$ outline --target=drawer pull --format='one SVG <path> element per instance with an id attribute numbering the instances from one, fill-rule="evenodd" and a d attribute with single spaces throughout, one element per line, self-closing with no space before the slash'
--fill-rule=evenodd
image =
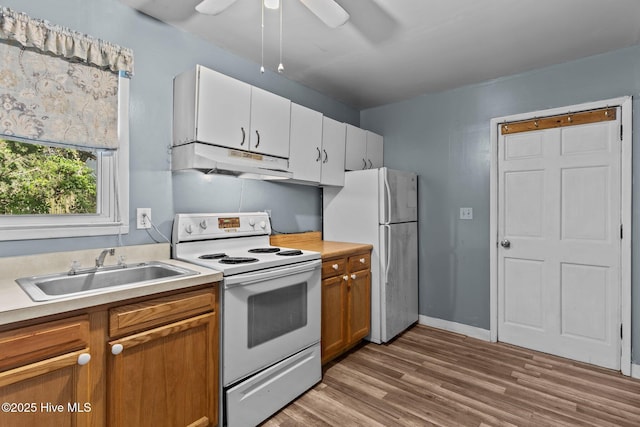
<path id="1" fill-rule="evenodd" d="M 354 273 L 355 274 L 351 274 L 351 279 L 356 279 L 357 277 L 358 276 Z"/>
<path id="2" fill-rule="evenodd" d="M 365 258 L 360 258 L 359 261 L 360 263 L 365 264 L 366 261 Z"/>
<path id="3" fill-rule="evenodd" d="M 91 355 L 88 353 L 81 353 L 78 357 L 77 363 L 81 366 L 88 364 L 91 359 Z"/>
<path id="4" fill-rule="evenodd" d="M 333 264 L 332 267 L 334 270 L 338 270 L 339 269 L 339 265 L 337 264 Z"/>
<path id="5" fill-rule="evenodd" d="M 114 344 L 111 348 L 111 353 L 114 355 L 119 355 L 123 350 L 123 345 L 121 344 Z"/>
<path id="6" fill-rule="evenodd" d="M 344 275 L 343 278 L 343 280 L 347 281 L 349 279 L 348 275 Z"/>

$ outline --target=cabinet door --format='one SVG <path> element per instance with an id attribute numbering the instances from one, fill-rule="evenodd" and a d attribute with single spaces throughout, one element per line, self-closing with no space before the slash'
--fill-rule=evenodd
<path id="1" fill-rule="evenodd" d="M 348 333 L 348 340 L 349 344 L 355 343 L 368 335 L 370 328 L 370 282 L 371 280 L 370 271 L 364 270 L 353 273 L 350 273 L 349 282 L 349 299 L 348 304 L 349 308 Z"/>
<path id="2" fill-rule="evenodd" d="M 323 116 L 322 153 L 322 166 L 320 183 L 323 185 L 340 186 L 344 186 L 345 156 L 345 124 Z"/>
<path id="3" fill-rule="evenodd" d="M 91 411 L 91 404 L 88 366 L 79 364 L 79 357 L 84 354 L 89 355 L 88 348 L 59 356 L 0 373 L 0 400 L 5 404 L 9 404 L 8 411 L 3 410 L 0 414 L 0 424 L 4 427 L 48 426 L 65 427 L 72 427 L 89 426 L 89 419 Z"/>
<path id="4" fill-rule="evenodd" d="M 337 276 L 322 280 L 321 333 L 322 364 L 336 356 L 343 351 L 347 343 L 347 315 L 346 311 L 347 297 L 347 282 L 348 276 Z"/>
<path id="5" fill-rule="evenodd" d="M 251 119 L 250 150 L 254 152 L 285 158 L 289 156 L 291 101 L 287 99 L 261 89 L 252 86 L 251 91 Z"/>
<path id="6" fill-rule="evenodd" d="M 157 427 L 187 426 L 193 423 L 200 426 L 216 426 L 218 418 L 217 410 L 218 398 L 218 370 L 217 322 L 215 313 L 209 313 L 109 342 L 110 350 L 107 379 L 108 387 L 109 426 L 116 427 L 142 426 Z"/>
<path id="7" fill-rule="evenodd" d="M 366 145 L 367 169 L 375 168 L 383 167 L 383 138 L 382 136 L 369 131 L 366 131 Z"/>
<path id="8" fill-rule="evenodd" d="M 89 363 L 89 323 L 87 315 L 50 322 L 0 333 L 0 402 L 10 405 L 0 413 L 0 423 L 3 427 L 50 426 L 88 426 L 90 422 L 91 408 Z"/>
<path id="9" fill-rule="evenodd" d="M 292 103 L 291 106 L 291 129 L 290 138 L 289 171 L 293 173 L 293 179 L 319 183 L 321 177 L 322 155 L 321 151 L 322 143 L 322 136 L 323 118 L 322 114 L 308 108 Z"/>
<path id="10" fill-rule="evenodd" d="M 367 149 L 366 132 L 359 128 L 346 123 L 346 147 L 345 170 L 360 170 L 368 168 L 368 164 L 366 161 L 366 151 Z"/>
<path id="11" fill-rule="evenodd" d="M 249 150 L 251 86 L 247 84 L 204 67 L 197 67 L 198 73 L 196 95 L 196 119 L 197 137 L 199 141 L 238 149 Z"/>

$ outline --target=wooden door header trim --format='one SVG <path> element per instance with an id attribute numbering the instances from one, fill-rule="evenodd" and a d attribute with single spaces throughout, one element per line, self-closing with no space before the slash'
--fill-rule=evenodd
<path id="1" fill-rule="evenodd" d="M 542 130 L 546 129 L 571 126 L 588 124 L 593 123 L 616 120 L 617 112 L 617 107 L 610 107 L 593 110 L 532 119 L 528 120 L 504 123 L 500 125 L 500 131 L 502 135 Z"/>

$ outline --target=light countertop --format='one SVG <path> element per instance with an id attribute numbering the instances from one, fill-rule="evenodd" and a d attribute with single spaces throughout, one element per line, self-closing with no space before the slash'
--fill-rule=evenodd
<path id="1" fill-rule="evenodd" d="M 170 277 L 147 284 L 128 289 L 106 289 L 102 292 L 86 295 L 58 298 L 41 302 L 34 302 L 14 280 L 18 278 L 30 276 L 63 272 L 69 271 L 72 260 L 80 262 L 82 267 L 91 267 L 102 249 L 92 249 L 79 251 L 54 253 L 15 257 L 0 258 L 0 325 L 12 323 L 81 309 L 124 300 L 221 281 L 222 273 L 215 270 L 176 260 L 170 259 L 170 248 L 168 244 L 145 245 L 116 247 L 115 256 L 108 256 L 105 260 L 105 267 L 117 264 L 118 256 L 124 255 L 127 264 L 151 261 L 159 261 L 196 271 L 198 274 L 180 278 Z"/>

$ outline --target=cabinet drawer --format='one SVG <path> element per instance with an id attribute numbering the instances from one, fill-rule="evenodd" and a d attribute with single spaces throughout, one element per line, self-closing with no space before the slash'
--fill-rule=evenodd
<path id="1" fill-rule="evenodd" d="M 111 337 L 140 331 L 215 310 L 216 294 L 215 288 L 204 289 L 127 305 L 114 308 L 109 311 L 109 333 Z"/>
<path id="2" fill-rule="evenodd" d="M 88 348 L 89 344 L 89 323 L 88 314 L 67 319 L 27 327 L 0 333 L 0 371 L 2 371 L 57 356 L 77 350 Z"/>
<path id="3" fill-rule="evenodd" d="M 364 254 L 356 255 L 349 257 L 348 262 L 348 267 L 350 272 L 358 271 L 363 270 L 370 270 L 370 253 Z"/>
<path id="4" fill-rule="evenodd" d="M 327 260 L 322 263 L 322 278 L 332 277 L 340 274 L 344 274 L 346 270 L 346 258 L 339 258 L 337 259 Z"/>

